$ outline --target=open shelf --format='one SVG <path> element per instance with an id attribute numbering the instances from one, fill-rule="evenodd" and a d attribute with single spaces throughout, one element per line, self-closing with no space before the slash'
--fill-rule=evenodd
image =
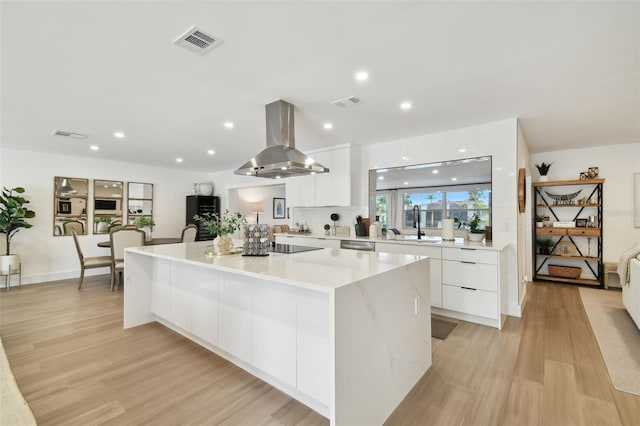
<path id="1" fill-rule="evenodd" d="M 551 209 L 560 208 L 565 208 L 569 207 L 574 208 L 583 208 L 593 207 L 595 208 L 600 207 L 600 204 L 590 204 L 574 205 L 570 204 L 564 205 L 565 204 L 560 205 L 550 204 L 538 204 L 537 207 L 540 208 L 547 208 Z"/>
<path id="2" fill-rule="evenodd" d="M 536 182 L 532 183 L 533 187 L 561 186 L 580 185 L 600 184 L 604 183 L 605 179 L 588 179 L 586 180 L 566 180 L 558 181 Z"/>
<path id="3" fill-rule="evenodd" d="M 536 256 L 540 258 L 555 258 L 559 259 L 578 260 L 582 260 L 596 262 L 600 261 L 599 257 L 577 256 L 565 256 L 550 254 L 551 255 L 541 254 L 537 254 Z"/>

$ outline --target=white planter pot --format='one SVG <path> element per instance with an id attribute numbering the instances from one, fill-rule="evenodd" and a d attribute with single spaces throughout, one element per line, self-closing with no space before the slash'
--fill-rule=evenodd
<path id="1" fill-rule="evenodd" d="M 484 233 L 473 233 L 469 232 L 468 237 L 469 241 L 475 242 L 479 242 L 483 240 L 484 236 Z"/>
<path id="2" fill-rule="evenodd" d="M 539 182 L 547 182 L 549 181 L 549 177 L 546 175 L 541 175 L 539 179 Z"/>
<path id="3" fill-rule="evenodd" d="M 98 222 L 96 228 L 96 233 L 108 233 L 109 227 L 109 223 L 105 222 Z"/>
<path id="4" fill-rule="evenodd" d="M 0 271 L 4 274 L 8 272 L 13 273 L 18 272 L 19 268 L 20 260 L 20 256 L 17 254 L 12 254 L 8 255 L 0 255 Z"/>
<path id="5" fill-rule="evenodd" d="M 152 237 L 152 231 L 150 227 L 142 227 L 141 230 L 144 231 L 145 235 L 145 241 L 151 241 Z"/>

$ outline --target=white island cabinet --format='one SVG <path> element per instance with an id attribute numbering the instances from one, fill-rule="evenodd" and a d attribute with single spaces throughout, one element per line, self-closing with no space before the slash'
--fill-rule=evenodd
<path id="1" fill-rule="evenodd" d="M 128 328 L 153 321 L 157 321 L 234 363 L 329 418 L 332 425 L 381 425 L 431 365 L 430 316 L 429 272 L 429 260 L 423 256 L 388 253 L 359 252 L 331 248 L 293 254 L 272 254 L 267 257 L 243 257 L 239 255 L 212 257 L 205 256 L 206 241 L 193 243 L 129 248 L 125 253 L 124 327 Z"/>

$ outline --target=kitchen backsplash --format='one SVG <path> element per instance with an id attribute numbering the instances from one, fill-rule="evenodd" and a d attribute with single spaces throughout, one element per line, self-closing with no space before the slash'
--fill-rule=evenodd
<path id="1" fill-rule="evenodd" d="M 334 223 L 338 226 L 344 226 L 349 227 L 351 236 L 355 235 L 355 231 L 354 226 L 356 222 L 355 218 L 358 214 L 366 218 L 368 214 L 368 209 L 365 205 L 361 207 L 299 207 L 293 208 L 293 213 L 291 217 L 291 227 L 297 223 L 301 225 L 306 223 L 310 229 L 312 233 L 323 233 L 325 224 L 331 225 L 333 230 L 334 222 L 330 219 L 331 213 L 336 213 L 340 216 L 339 220 Z"/>

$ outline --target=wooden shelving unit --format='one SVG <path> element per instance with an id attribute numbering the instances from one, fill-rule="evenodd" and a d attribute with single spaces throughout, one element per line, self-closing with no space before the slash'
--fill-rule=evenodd
<path id="1" fill-rule="evenodd" d="M 603 287 L 603 261 L 602 257 L 603 237 L 603 186 L 605 179 L 592 179 L 590 180 L 570 180 L 539 182 L 533 183 L 533 218 L 539 215 L 548 215 L 552 222 L 574 222 L 580 219 L 585 220 L 592 215 L 595 219 L 593 227 L 537 227 L 533 221 L 533 250 L 534 280 L 540 280 Z M 557 262 L 561 266 L 580 266 L 582 270 L 581 277 L 573 278 L 552 275 L 547 271 L 551 262 Z M 563 200 L 560 205 L 545 191 L 555 188 L 551 195 L 561 195 L 567 192 L 572 194 L 579 189 L 583 192 L 574 198 L 586 201 L 578 204 L 573 200 Z M 553 240 L 553 245 L 549 253 L 540 253 L 538 238 L 549 238 Z M 559 253 L 557 249 L 569 245 L 575 253 Z"/>

